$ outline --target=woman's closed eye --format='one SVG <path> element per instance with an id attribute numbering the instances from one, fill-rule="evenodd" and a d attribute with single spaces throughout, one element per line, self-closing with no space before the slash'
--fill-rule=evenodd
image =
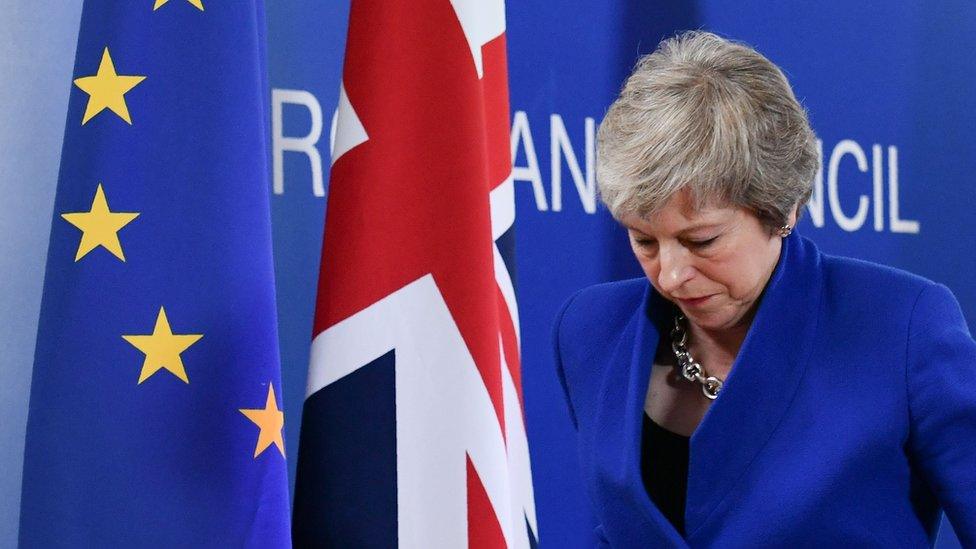
<path id="1" fill-rule="evenodd" d="M 686 244 L 689 248 L 698 249 L 705 249 L 715 243 L 719 236 L 714 237 L 702 240 L 687 240 Z"/>
<path id="2" fill-rule="evenodd" d="M 641 249 L 639 250 L 648 251 L 652 249 L 656 246 L 657 242 L 655 239 L 648 238 L 642 237 L 636 237 L 632 239 L 635 247 Z"/>

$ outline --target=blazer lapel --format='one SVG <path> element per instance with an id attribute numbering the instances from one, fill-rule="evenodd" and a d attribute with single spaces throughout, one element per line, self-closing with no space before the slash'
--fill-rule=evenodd
<path id="1" fill-rule="evenodd" d="M 689 472 L 686 510 L 687 538 L 690 542 L 706 523 L 770 438 L 790 404 L 808 363 L 817 329 L 823 289 L 819 252 L 811 242 L 797 235 L 785 239 L 778 264 L 765 291 L 750 329 L 722 389 L 691 438 Z"/>

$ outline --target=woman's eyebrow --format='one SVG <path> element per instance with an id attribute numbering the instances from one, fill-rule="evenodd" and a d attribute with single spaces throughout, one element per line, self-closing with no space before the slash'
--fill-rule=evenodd
<path id="1" fill-rule="evenodd" d="M 684 229 L 678 232 L 678 236 L 684 236 L 690 233 L 702 230 L 706 230 L 718 228 L 724 226 L 724 223 L 717 223 L 700 223 Z"/>
<path id="2" fill-rule="evenodd" d="M 699 223 L 683 229 L 677 232 L 676 236 L 681 237 L 694 232 L 702 230 L 708 230 L 722 227 L 726 224 L 722 222 L 715 222 L 711 223 Z M 627 225 L 623 226 L 629 231 L 640 236 L 644 236 L 650 238 L 655 238 L 650 235 L 637 228 Z"/>

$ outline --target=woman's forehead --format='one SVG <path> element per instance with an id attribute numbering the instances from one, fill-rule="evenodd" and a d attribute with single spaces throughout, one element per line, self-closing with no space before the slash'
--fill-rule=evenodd
<path id="1" fill-rule="evenodd" d="M 621 219 L 621 223 L 628 228 L 647 233 L 659 233 L 666 234 L 687 232 L 724 225 L 734 221 L 745 212 L 743 208 L 735 206 L 706 205 L 701 207 L 695 207 L 689 200 L 680 200 L 678 195 L 649 216 L 641 216 L 634 214 L 626 214 Z"/>

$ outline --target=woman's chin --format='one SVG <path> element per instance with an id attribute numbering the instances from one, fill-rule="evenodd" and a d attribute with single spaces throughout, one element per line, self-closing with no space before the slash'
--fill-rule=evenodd
<path id="1" fill-rule="evenodd" d="M 682 311 L 687 320 L 699 328 L 710 331 L 719 331 L 727 328 L 735 322 L 730 316 L 727 311 L 720 309 L 694 309 L 690 308 L 686 310 L 682 307 Z"/>

